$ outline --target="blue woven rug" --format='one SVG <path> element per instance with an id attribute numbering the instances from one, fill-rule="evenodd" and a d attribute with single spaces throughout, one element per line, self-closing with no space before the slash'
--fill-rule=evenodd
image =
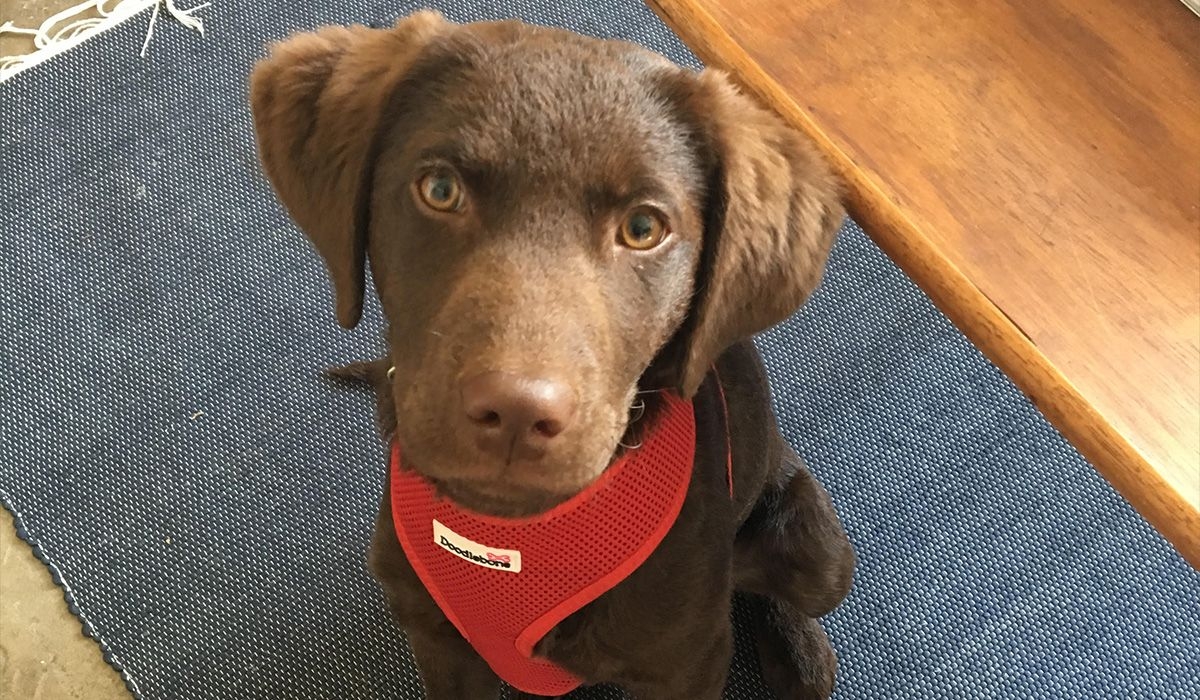
<path id="1" fill-rule="evenodd" d="M 327 365 L 374 356 L 382 347 L 377 308 L 354 334 L 337 330 L 321 266 L 274 199 L 257 166 L 245 96 L 246 73 L 266 41 L 326 23 L 388 24 L 416 2 L 218 2 L 204 11 L 205 37 L 161 21 L 145 61 L 139 58 L 145 15 L 0 86 L 0 499 L 17 515 L 22 533 L 68 586 L 70 603 L 137 695 L 146 698 L 420 698 L 411 658 L 364 566 L 364 553 L 383 479 L 384 447 L 373 435 L 368 397 L 327 384 L 318 374 Z M 762 338 L 784 430 L 831 492 L 862 560 L 852 595 L 826 622 L 842 660 L 838 698 L 1200 698 L 1200 578 L 1081 458 L 853 224 L 847 224 L 822 289 L 805 311 Z M 699 64 L 637 0 L 433 1 L 456 20 L 512 16 L 640 42 L 692 67 Z M 728 698 L 765 698 L 750 655 L 738 654 Z M 618 698 L 614 691 L 592 689 L 578 698 Z"/>

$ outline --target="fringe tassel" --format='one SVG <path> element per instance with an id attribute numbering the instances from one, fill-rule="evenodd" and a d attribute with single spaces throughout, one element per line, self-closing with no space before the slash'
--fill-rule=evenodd
<path id="1" fill-rule="evenodd" d="M 161 9 L 165 8 L 168 14 L 182 25 L 203 35 L 203 23 L 193 13 L 212 4 L 207 2 L 185 10 L 178 9 L 174 0 L 119 0 L 110 8 L 111 0 L 87 0 L 47 18 L 37 29 L 16 27 L 11 20 L 0 25 L 0 33 L 32 35 L 35 47 L 33 52 L 22 55 L 0 57 L 0 84 L 20 72 L 68 50 L 147 9 L 154 8 L 140 55 L 145 56 Z M 99 16 L 82 18 L 77 17 L 92 10 Z"/>

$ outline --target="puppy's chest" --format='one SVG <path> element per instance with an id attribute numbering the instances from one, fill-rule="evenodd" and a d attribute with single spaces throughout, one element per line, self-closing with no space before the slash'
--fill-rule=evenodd
<path id="1" fill-rule="evenodd" d="M 583 680 L 563 667 L 535 653 L 535 646 L 568 617 L 629 581 L 645 581 L 644 564 L 658 553 L 665 538 L 677 536 L 674 527 L 692 489 L 696 444 L 694 412 L 692 402 L 674 397 L 641 447 L 624 456 L 583 492 L 543 514 L 523 519 L 504 519 L 472 512 L 440 497 L 425 479 L 403 468 L 400 446 L 394 447 L 391 483 L 391 507 L 397 537 L 412 568 L 444 614 L 500 677 L 518 689 L 540 695 L 564 695 Z M 611 637 L 613 631 L 597 629 L 595 633 Z M 687 570 L 676 562 L 669 568 L 675 571 Z"/>

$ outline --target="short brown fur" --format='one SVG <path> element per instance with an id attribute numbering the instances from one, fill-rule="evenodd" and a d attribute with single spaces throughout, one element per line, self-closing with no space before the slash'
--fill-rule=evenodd
<path id="1" fill-rule="evenodd" d="M 816 286 L 842 214 L 833 178 L 805 140 L 737 90 L 718 70 L 694 74 L 634 45 L 513 22 L 455 25 L 424 11 L 402 19 L 392 29 L 330 28 L 282 41 L 255 70 L 250 94 L 264 167 L 284 204 L 327 263 L 335 290 L 338 320 L 349 328 L 360 318 L 367 261 L 388 321 L 389 358 L 340 371 L 377 388 L 381 427 L 404 445 L 407 463 L 457 502 L 502 516 L 535 513 L 568 498 L 593 480 L 655 420 L 656 392 L 673 389 L 695 400 L 698 425 L 697 465 L 680 518 L 650 559 L 623 582 L 551 631 L 536 650 L 592 683 L 616 683 L 642 699 L 720 698 L 732 649 L 728 606 L 735 588 L 759 597 L 757 638 L 765 679 L 780 698 L 823 698 L 832 691 L 835 660 L 816 618 L 833 608 L 848 591 L 855 557 L 828 497 L 778 432 L 761 363 L 747 337 L 789 316 Z M 500 682 L 445 618 L 415 575 L 395 537 L 386 497 L 377 522 L 370 562 L 415 652 L 430 699 L 495 697 Z M 484 449 L 464 411 L 463 386 L 480 374 L 531 377 L 568 391 L 572 408 L 560 434 L 497 454 Z M 650 208 L 671 231 L 653 250 L 631 250 L 615 234 L 629 215 Z M 430 172 L 449 173 L 465 194 L 461 205 L 448 212 L 427 207 L 414 184 Z M 725 481 L 725 429 L 714 365 L 728 403 L 735 485 L 732 502 Z"/>

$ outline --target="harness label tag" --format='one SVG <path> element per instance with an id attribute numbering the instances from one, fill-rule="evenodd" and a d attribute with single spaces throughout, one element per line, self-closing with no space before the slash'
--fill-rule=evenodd
<path id="1" fill-rule="evenodd" d="M 432 522 L 434 543 L 438 546 L 467 561 L 486 568 L 515 573 L 521 572 L 521 555 L 520 551 L 492 548 L 466 538 L 454 532 L 434 518 Z"/>

